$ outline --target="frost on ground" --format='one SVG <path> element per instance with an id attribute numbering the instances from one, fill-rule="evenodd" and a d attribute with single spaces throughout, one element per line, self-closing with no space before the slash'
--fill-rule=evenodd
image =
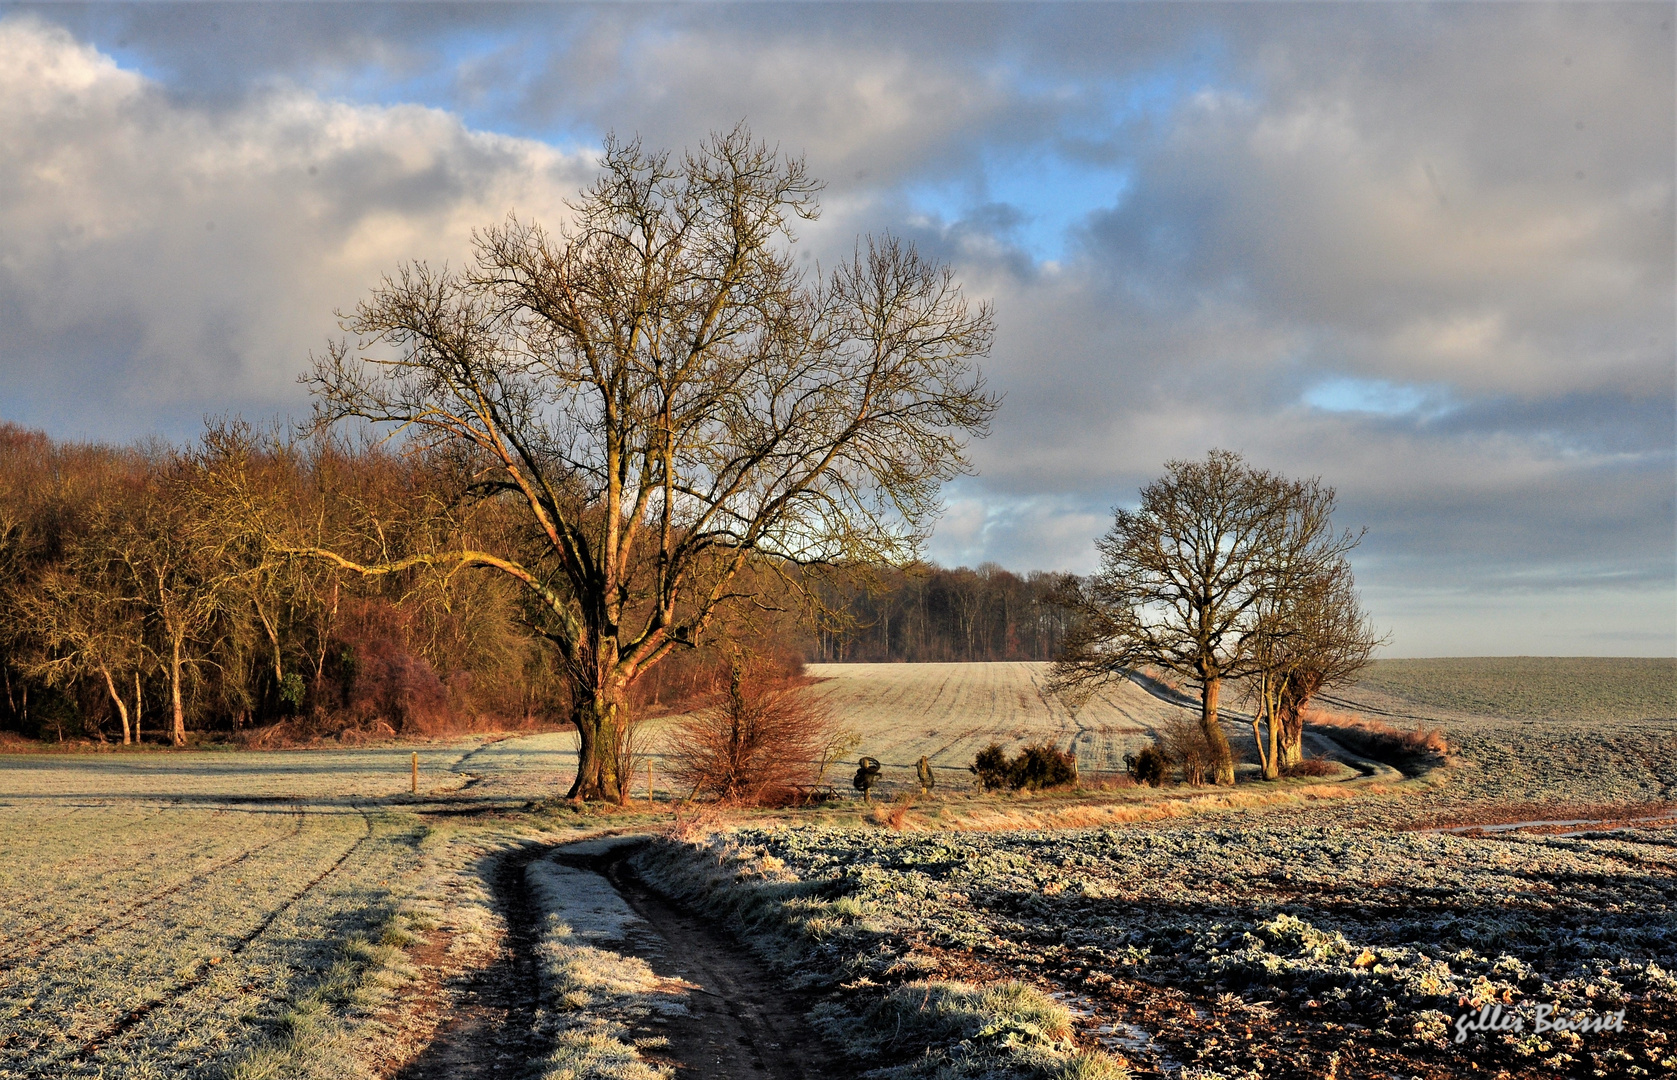
<path id="1" fill-rule="evenodd" d="M 1079 1050 L 1071 1038 L 1070 1013 L 1034 987 L 1010 980 L 983 987 L 959 980 L 919 978 L 937 967 L 889 946 L 878 925 L 865 918 L 863 903 L 836 881 L 815 874 L 805 879 L 765 849 L 741 847 L 726 834 L 712 834 L 706 841 L 652 844 L 633 857 L 639 872 L 668 892 L 734 922 L 738 931 L 792 984 L 835 991 L 813 1016 L 817 1026 L 846 1056 L 863 1067 L 862 1075 L 880 1080 L 1006 1080 L 1011 1077 L 1050 1080 L 1115 1080 L 1127 1074 L 1100 1050 Z M 899 910 L 898 919 L 914 920 L 914 910 Z"/>
<path id="2" fill-rule="evenodd" d="M 869 829 L 762 827 L 719 832 L 649 854 L 649 870 L 695 897 L 722 897 L 733 917 L 771 943 L 779 961 L 848 989 L 848 1012 L 862 1022 L 918 987 L 953 978 L 1019 979 L 1072 996 L 1099 1023 L 1142 1024 L 1155 1045 L 1132 1056 L 1138 1068 L 1189 1067 L 1204 1076 L 1357 1075 L 1454 1076 L 1471 1061 L 1534 1075 L 1658 1075 L 1677 1067 L 1668 1038 L 1677 1009 L 1677 848 L 1663 838 L 1596 840 L 1516 837 L 1499 841 L 1294 823 L 1274 814 L 1267 820 L 1060 833 L 902 834 Z M 1616 1039 L 1476 1033 L 1461 1047 L 1450 1041 L 1449 1018 L 1487 1003 L 1554 1003 L 1565 1011 L 1626 1009 L 1630 1035 Z"/>
<path id="3" fill-rule="evenodd" d="M 0 1077 L 125 1076 L 221 1076 L 274 1039 L 282 1028 L 306 1025 L 329 1003 L 346 1022 L 372 1014 L 401 973 L 399 957 L 388 947 L 404 933 L 397 902 L 400 879 L 415 865 L 415 823 L 356 808 L 141 806 L 16 801 L 0 810 L 0 943 Z M 328 1027 L 315 1023 L 310 1037 L 323 1047 Z"/>
<path id="4" fill-rule="evenodd" d="M 549 1012 L 544 1019 L 551 1032 L 555 1048 L 542 1066 L 542 1080 L 668 1080 L 673 1071 L 644 1061 L 628 1032 L 653 1012 L 669 1015 L 685 1011 L 682 1000 L 691 988 L 685 984 L 657 976 L 644 960 L 619 954 L 607 946 L 624 941 L 630 928 L 641 921 L 602 876 L 539 858 L 526 868 L 527 879 L 544 909 L 546 923 L 540 944 Z M 642 1039 L 638 1046 L 654 1045 Z"/>
<path id="5" fill-rule="evenodd" d="M 1131 688 L 1073 712 L 1038 691 L 1039 665 L 896 667 L 821 683 L 877 756 L 938 764 L 938 795 L 905 813 L 905 833 L 876 828 L 847 801 L 757 824 L 660 843 L 642 856 L 642 873 L 734 923 L 789 979 L 830 995 L 819 1025 L 852 1055 L 842 1069 L 882 1077 L 1114 1078 L 1124 1057 L 1135 1074 L 1177 1077 L 1447 1077 L 1504 1072 L 1512 1077 L 1677 1075 L 1677 864 L 1673 833 L 1642 826 L 1584 836 L 1456 836 L 1435 830 L 1519 819 L 1617 821 L 1677 811 L 1677 720 L 1439 715 L 1456 755 L 1450 768 L 1415 779 L 1242 785 L 1234 792 L 1187 788 L 983 798 L 962 791 L 960 767 L 981 742 L 1056 738 L 1098 767 L 1174 708 Z M 602 822 L 580 813 L 520 809 L 570 776 L 574 737 L 552 735 L 422 748 L 421 798 L 409 798 L 408 747 L 280 753 L 47 754 L 0 760 L 0 1080 L 65 1076 L 295 1078 L 390 1075 L 422 1049 L 465 981 L 508 941 L 487 876 L 520 843 L 558 843 Z M 656 1046 L 629 1039 L 635 1017 L 676 1005 L 681 990 L 613 950 L 634 922 L 601 879 L 538 859 L 527 879 L 548 907 L 542 939 L 550 1077 L 655 1077 Z M 1625 1009 L 1625 1034 L 1532 1033 L 1530 1008 L 1539 1002 L 1595 1014 Z M 1493 1002 L 1526 1013 L 1525 1033 L 1476 1032 L 1457 1046 L 1452 1019 Z M 1029 823 L 1102 826 L 1074 831 L 1018 831 Z"/>

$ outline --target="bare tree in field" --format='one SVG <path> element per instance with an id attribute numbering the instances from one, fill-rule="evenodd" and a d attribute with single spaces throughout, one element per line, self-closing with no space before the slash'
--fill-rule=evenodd
<path id="1" fill-rule="evenodd" d="M 1368 663 L 1376 649 L 1386 642 L 1374 629 L 1360 603 L 1349 563 L 1342 558 L 1331 558 L 1275 597 L 1272 608 L 1263 613 L 1255 646 L 1258 671 L 1253 681 L 1260 712 L 1253 722 L 1265 721 L 1268 739 L 1259 741 L 1265 778 L 1276 778 L 1283 769 L 1302 762 L 1302 711 L 1319 691 L 1351 681 Z"/>
<path id="2" fill-rule="evenodd" d="M 1362 533 L 1337 532 L 1331 522 L 1337 494 L 1314 479 L 1287 484 L 1277 527 L 1272 533 L 1247 640 L 1252 697 L 1257 703 L 1252 726 L 1265 779 L 1277 779 L 1281 769 L 1302 761 L 1302 709 L 1320 688 L 1346 681 L 1365 666 L 1384 639 L 1375 632 L 1359 601 L 1347 555 L 1361 540 Z"/>
<path id="3" fill-rule="evenodd" d="M 573 204 L 574 219 L 554 233 L 514 219 L 476 235 L 475 260 L 459 273 L 418 264 L 402 267 L 344 320 L 362 347 L 332 346 L 310 375 L 321 425 L 347 419 L 397 427 L 418 447 L 457 454 L 469 473 L 461 495 L 506 501 L 521 508 L 527 539 L 423 550 L 369 564 L 316 545 L 291 549 L 367 575 L 417 566 L 488 568 L 522 582 L 563 659 L 580 739 L 580 761 L 571 797 L 621 799 L 627 790 L 614 750 L 630 685 L 672 650 L 695 646 L 729 604 L 749 602 L 774 567 L 904 559 L 916 550 L 935 517 L 941 484 L 965 468 L 965 440 L 983 433 L 996 406 L 972 363 L 989 349 L 993 324 L 988 306 L 970 309 L 950 272 L 894 238 L 864 240 L 853 257 L 821 277 L 798 269 L 791 222 L 815 217 L 818 186 L 802 164 L 762 145 L 741 126 L 679 159 L 608 139 L 601 178 Z M 803 588 L 808 575 L 785 574 L 791 588 Z"/>
<path id="4" fill-rule="evenodd" d="M 1102 568 L 1085 583 L 1073 583 L 1068 601 L 1076 615 L 1055 670 L 1057 682 L 1066 686 L 1120 677 L 1130 669 L 1148 665 L 1181 675 L 1199 684 L 1201 705 L 1200 727 L 1213 755 L 1215 783 L 1234 782 L 1233 756 L 1217 715 L 1223 682 L 1252 675 L 1258 670 L 1255 629 L 1287 547 L 1289 514 L 1303 504 L 1311 485 L 1252 468 L 1236 453 L 1214 450 L 1202 461 L 1168 461 L 1165 476 L 1143 488 L 1137 510 L 1116 510 L 1113 528 L 1098 543 Z"/>

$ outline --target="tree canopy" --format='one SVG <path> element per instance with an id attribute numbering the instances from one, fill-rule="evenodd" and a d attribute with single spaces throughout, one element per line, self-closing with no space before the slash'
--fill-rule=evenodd
<path id="1" fill-rule="evenodd" d="M 474 261 L 459 272 L 416 263 L 399 268 L 343 321 L 359 346 L 331 345 L 310 376 L 321 426 L 351 420 L 400 429 L 411 446 L 459 459 L 462 498 L 501 500 L 517 507 L 526 527 L 524 543 L 433 548 L 368 562 L 316 545 L 280 540 L 287 550 L 369 575 L 420 565 L 491 568 L 523 584 L 572 684 L 582 758 L 572 797 L 617 798 L 623 793 L 614 753 L 628 686 L 673 650 L 697 645 L 726 607 L 758 598 L 769 576 L 805 593 L 807 577 L 786 568 L 902 561 L 914 556 L 938 512 L 940 485 L 965 468 L 965 441 L 984 432 L 997 405 L 973 363 L 992 342 L 989 306 L 969 307 L 950 271 L 894 237 L 862 239 L 851 257 L 825 273 L 803 271 L 795 256 L 794 221 L 815 217 L 818 187 L 802 163 L 754 140 L 743 125 L 678 158 L 608 139 L 600 178 L 571 205 L 572 217 L 552 231 L 514 218 L 476 234 Z"/>
<path id="2" fill-rule="evenodd" d="M 1356 602 L 1346 557 L 1361 535 L 1334 531 L 1331 516 L 1336 496 L 1318 480 L 1292 480 L 1249 466 L 1239 454 L 1215 449 L 1202 461 L 1168 461 L 1164 476 L 1143 488 L 1136 510 L 1116 509 L 1113 528 L 1098 541 L 1101 569 L 1085 581 L 1071 583 L 1067 604 L 1075 614 L 1056 668 L 1056 680 L 1066 688 L 1124 676 L 1131 668 L 1152 667 L 1184 676 L 1200 686 L 1201 732 L 1213 755 L 1217 783 L 1233 783 L 1233 757 L 1218 715 L 1221 687 L 1226 680 L 1257 677 L 1273 695 L 1281 685 L 1302 686 L 1301 672 L 1314 669 L 1339 679 L 1366 660 L 1374 642 Z M 1361 650 L 1345 636 L 1360 634 Z"/>

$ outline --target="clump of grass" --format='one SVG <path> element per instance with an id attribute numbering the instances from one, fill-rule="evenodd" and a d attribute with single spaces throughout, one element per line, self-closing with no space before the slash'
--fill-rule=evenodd
<path id="1" fill-rule="evenodd" d="M 1299 777 L 1318 778 L 1332 775 L 1336 770 L 1335 764 L 1323 758 L 1306 758 L 1293 765 L 1285 766 L 1282 770 L 1282 774 L 1287 777 Z"/>
<path id="2" fill-rule="evenodd" d="M 1022 1071 L 1040 1075 L 1101 1077 L 1115 1074 L 1067 1072 L 1084 1054 L 1070 1060 L 1072 1025 L 1069 1011 L 1031 986 L 1016 981 L 983 986 L 947 981 L 916 981 L 897 986 L 852 1012 L 826 1007 L 813 1014 L 817 1024 L 855 1060 L 877 1066 L 872 1074 L 884 1078 L 1019 1076 Z M 1088 1061 L 1076 1067 L 1092 1070 L 1097 1063 Z"/>
<path id="3" fill-rule="evenodd" d="M 342 955 L 315 988 L 300 998 L 280 1018 L 276 1036 L 254 1047 L 227 1069 L 227 1080 L 292 1080 L 372 1078 L 375 1074 L 358 1053 L 364 1039 L 342 1013 L 347 1005 L 364 1011 L 383 997 L 386 990 L 413 977 L 401 946 L 415 942 L 412 919 L 405 913 L 391 912 L 376 937 L 358 936 L 347 940 Z"/>
<path id="4" fill-rule="evenodd" d="M 1109 1054 L 1097 1050 L 1079 1054 L 1067 1061 L 1057 1074 L 1054 1080 L 1131 1080 L 1131 1073 L 1127 1067 Z"/>

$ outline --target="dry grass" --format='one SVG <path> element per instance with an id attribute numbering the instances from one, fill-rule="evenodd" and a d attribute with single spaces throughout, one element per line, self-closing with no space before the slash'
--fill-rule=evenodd
<path id="1" fill-rule="evenodd" d="M 1344 714 L 1318 709 L 1305 709 L 1302 715 L 1306 725 L 1322 730 L 1337 741 L 1358 752 L 1363 753 L 1382 761 L 1393 762 L 1413 768 L 1442 765 L 1449 759 L 1450 748 L 1443 731 L 1418 723 L 1411 729 L 1405 729 L 1355 714 Z"/>

